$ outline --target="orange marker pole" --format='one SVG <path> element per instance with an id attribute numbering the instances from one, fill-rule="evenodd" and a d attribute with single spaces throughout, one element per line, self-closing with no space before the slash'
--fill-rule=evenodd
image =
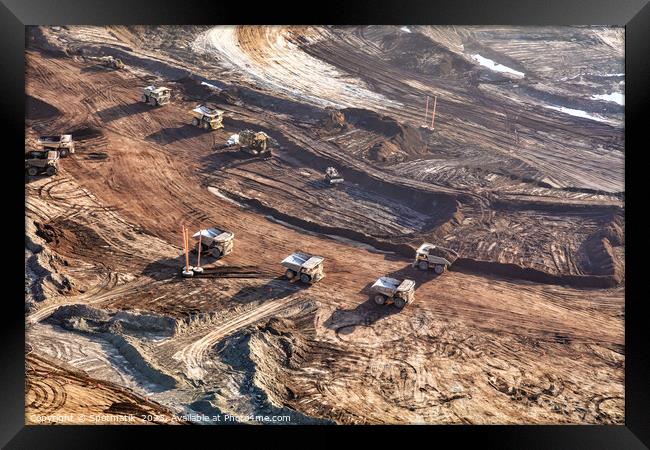
<path id="1" fill-rule="evenodd" d="M 424 120 L 424 124 L 426 125 L 428 114 L 428 107 L 429 101 L 429 97 L 427 94 L 426 100 L 426 104 Z"/>
<path id="2" fill-rule="evenodd" d="M 201 249 L 202 236 L 201 229 L 199 229 L 199 235 L 198 250 L 197 267 L 200 267 L 200 263 Z"/>
<path id="3" fill-rule="evenodd" d="M 434 102 L 432 116 L 431 128 L 433 129 L 434 127 L 435 114 L 436 110 L 437 100 L 437 96 L 434 97 Z"/>
<path id="4" fill-rule="evenodd" d="M 188 238 L 188 231 L 187 227 L 184 227 L 185 233 L 185 248 L 186 264 L 185 269 L 188 270 L 189 270 L 189 263 Z"/>
<path id="5" fill-rule="evenodd" d="M 185 252 L 186 242 L 185 231 L 185 227 L 186 226 L 182 225 L 182 229 L 183 245 L 183 249 Z"/>

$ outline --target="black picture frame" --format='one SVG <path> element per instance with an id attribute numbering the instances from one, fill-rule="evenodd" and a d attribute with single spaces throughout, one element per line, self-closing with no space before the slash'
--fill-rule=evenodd
<path id="1" fill-rule="evenodd" d="M 24 186 L 17 149 L 24 145 L 25 80 L 24 53 L 26 25 L 86 24 L 244 24 L 249 23 L 320 24 L 589 25 L 620 25 L 626 27 L 626 97 L 625 102 L 626 182 L 626 241 L 625 426 L 511 426 L 353 427 L 286 427 L 281 430 L 297 440 L 303 434 L 318 436 L 322 443 L 336 443 L 343 433 L 359 433 L 365 436 L 390 436 L 403 440 L 412 432 L 425 433 L 432 444 L 439 444 L 441 437 L 457 444 L 471 441 L 488 448 L 622 448 L 626 449 L 645 448 L 650 444 L 650 393 L 649 337 L 642 279 L 643 258 L 648 246 L 642 219 L 644 202 L 642 178 L 643 153 L 647 147 L 643 134 L 650 97 L 650 0 L 607 1 L 603 0 L 557 0 L 553 1 L 517 0 L 422 2 L 417 0 L 348 2 L 341 0 L 330 0 L 308 8 L 304 5 L 283 6 L 275 2 L 246 5 L 231 3 L 138 0 L 130 2 L 115 0 L 110 2 L 73 0 L 50 2 L 43 0 L 4 0 L 0 5 L 2 72 L 1 118 L 11 132 L 5 140 L 5 156 L 15 170 L 7 169 L 3 201 L 7 207 L 16 208 L 5 236 L 17 235 L 25 229 L 21 216 L 25 205 L 13 185 Z M 20 282 L 10 269 L 5 269 L 5 287 L 15 287 L 18 293 L 4 289 L 4 310 L 0 358 L 1 399 L 0 408 L 0 445 L 7 448 L 114 448 L 142 433 L 152 447 L 156 441 L 167 442 L 171 433 L 185 436 L 208 433 L 221 439 L 224 434 L 237 433 L 239 446 L 252 436 L 269 440 L 268 433 L 278 431 L 277 427 L 200 427 L 158 427 L 24 426 L 24 305 L 20 300 Z M 18 257 L 22 251 L 16 238 L 7 253 Z M 7 267 L 18 267 L 18 262 L 7 256 Z"/>

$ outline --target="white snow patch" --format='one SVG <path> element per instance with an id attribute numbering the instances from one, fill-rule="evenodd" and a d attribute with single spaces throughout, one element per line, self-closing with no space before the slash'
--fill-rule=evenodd
<path id="1" fill-rule="evenodd" d="M 400 30 L 405 32 L 408 33 L 412 33 L 412 31 L 406 26 L 404 26 L 400 28 Z"/>
<path id="2" fill-rule="evenodd" d="M 218 189 L 214 187 L 210 186 L 207 188 L 209 192 L 226 201 L 232 204 L 240 207 L 246 209 L 247 207 L 246 205 L 242 204 L 220 192 L 219 189 Z"/>
<path id="3" fill-rule="evenodd" d="M 584 72 L 585 73 L 580 73 L 570 77 L 563 77 L 558 80 L 561 81 L 567 81 L 575 79 L 580 77 L 587 76 L 596 76 L 605 78 L 614 77 L 618 77 L 626 75 L 623 73 L 609 73 L 603 74 Z"/>
<path id="4" fill-rule="evenodd" d="M 212 28 L 197 36 L 191 47 L 197 53 L 212 57 L 220 66 L 240 72 L 249 80 L 262 87 L 275 90 L 292 98 L 320 106 L 349 107 L 364 107 L 368 109 L 384 108 L 388 105 L 398 108 L 404 105 L 375 92 L 358 76 L 349 74 L 326 62 L 307 53 L 294 41 L 285 27 L 275 26 L 263 27 L 264 38 L 254 48 L 250 48 L 242 43 L 237 32 L 238 27 L 220 25 Z"/>
<path id="5" fill-rule="evenodd" d="M 611 92 L 613 93 L 595 95 L 591 96 L 592 99 L 599 100 L 603 100 L 616 103 L 620 105 L 624 105 L 624 95 L 625 94 L 621 93 Z"/>
<path id="6" fill-rule="evenodd" d="M 212 84 L 205 82 L 201 82 L 201 86 L 202 85 L 206 86 L 212 89 L 221 90 L 218 87 Z"/>
<path id="7" fill-rule="evenodd" d="M 340 236 L 336 235 L 328 234 L 324 235 L 334 240 L 345 243 L 364 250 L 376 253 L 387 254 L 394 254 L 394 252 L 381 250 L 371 245 L 360 242 Z M 291 224 L 281 220 L 271 215 L 265 215 L 266 218 L 274 222 L 284 226 L 309 235 L 317 236 L 320 234 L 303 228 L 296 225 Z"/>
<path id="8" fill-rule="evenodd" d="M 475 60 L 479 62 L 479 64 L 488 68 L 493 71 L 504 73 L 508 73 L 513 75 L 519 78 L 524 78 L 525 76 L 524 72 L 517 71 L 504 65 L 499 64 L 492 60 L 484 57 L 479 54 L 474 54 L 470 56 Z"/>
<path id="9" fill-rule="evenodd" d="M 563 107 L 551 105 L 542 105 L 547 108 L 565 113 L 574 116 L 605 123 L 615 124 L 616 122 L 612 120 L 602 116 L 596 114 L 592 114 L 585 111 Z"/>

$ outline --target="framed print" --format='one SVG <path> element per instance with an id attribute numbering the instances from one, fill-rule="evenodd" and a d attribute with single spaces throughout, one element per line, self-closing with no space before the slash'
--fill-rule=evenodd
<path id="1" fill-rule="evenodd" d="M 464 9 L 442 4 L 358 4 L 293 19 L 268 5 L 243 16 L 241 6 L 142 2 L 123 8 L 110 4 L 7 2 L 3 8 L 5 122 L 14 128 L 9 154 L 17 160 L 16 145 L 25 147 L 24 200 L 6 189 L 7 202 L 24 211 L 25 255 L 24 303 L 8 294 L 5 332 L 3 444 L 9 448 L 66 447 L 71 439 L 114 447 L 124 432 L 138 434 L 156 424 L 164 436 L 189 432 L 250 433 L 432 433 L 500 448 L 642 448 L 647 445 L 648 375 L 643 287 L 643 165 L 640 138 L 647 101 L 649 6 L 643 2 L 583 4 L 577 0 L 542 7 L 531 2 L 496 2 Z"/>

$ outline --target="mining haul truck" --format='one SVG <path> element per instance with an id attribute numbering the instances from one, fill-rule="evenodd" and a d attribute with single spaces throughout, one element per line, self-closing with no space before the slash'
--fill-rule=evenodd
<path id="1" fill-rule="evenodd" d="M 35 176 L 44 173 L 50 176 L 55 175 L 58 171 L 58 166 L 59 154 L 57 150 L 33 150 L 27 152 L 25 155 L 25 167 L 26 173 L 30 176 Z"/>
<path id="2" fill-rule="evenodd" d="M 415 297 L 414 294 L 415 282 L 409 279 L 405 279 L 402 281 L 388 277 L 381 277 L 371 286 L 371 290 L 375 303 L 379 305 L 384 305 L 388 300 L 392 301 L 395 306 L 401 309 L 406 305 L 413 302 Z"/>
<path id="3" fill-rule="evenodd" d="M 141 97 L 141 101 L 148 104 L 152 106 L 161 106 L 170 103 L 171 95 L 171 89 L 166 87 L 156 87 L 151 85 L 144 88 L 143 93 Z"/>
<path id="4" fill-rule="evenodd" d="M 430 243 L 424 243 L 416 250 L 415 259 L 412 266 L 424 271 L 433 268 L 436 274 L 442 274 L 452 263 L 447 258 L 440 256 L 442 253 L 453 254 L 457 256 L 452 250 L 442 248 Z"/>
<path id="5" fill-rule="evenodd" d="M 344 179 L 334 167 L 328 167 L 325 172 L 325 177 L 326 181 L 329 185 L 333 185 L 340 184 L 344 182 Z"/>
<path id="6" fill-rule="evenodd" d="M 218 129 L 223 128 L 222 119 L 223 121 L 223 111 L 203 105 L 199 105 L 189 113 L 192 115 L 192 124 L 198 127 L 215 130 Z"/>
<path id="7" fill-rule="evenodd" d="M 75 146 L 71 134 L 66 134 L 62 135 L 40 136 L 37 141 L 37 145 L 41 146 L 44 151 L 53 150 L 58 151 L 60 157 L 66 157 L 70 154 L 75 153 Z"/>
<path id="8" fill-rule="evenodd" d="M 323 257 L 311 255 L 303 252 L 295 252 L 283 260 L 281 264 L 286 267 L 285 276 L 290 280 L 298 278 L 304 283 L 307 283 L 311 284 L 317 282 L 325 276 L 323 270 Z"/>
<path id="9" fill-rule="evenodd" d="M 198 251 L 199 237 L 200 236 L 202 254 L 212 254 L 213 257 L 219 258 L 228 255 L 233 251 L 234 243 L 234 233 L 227 231 L 223 231 L 217 228 L 213 227 L 207 229 L 203 229 L 194 234 L 193 237 L 197 242 L 197 249 Z"/>

